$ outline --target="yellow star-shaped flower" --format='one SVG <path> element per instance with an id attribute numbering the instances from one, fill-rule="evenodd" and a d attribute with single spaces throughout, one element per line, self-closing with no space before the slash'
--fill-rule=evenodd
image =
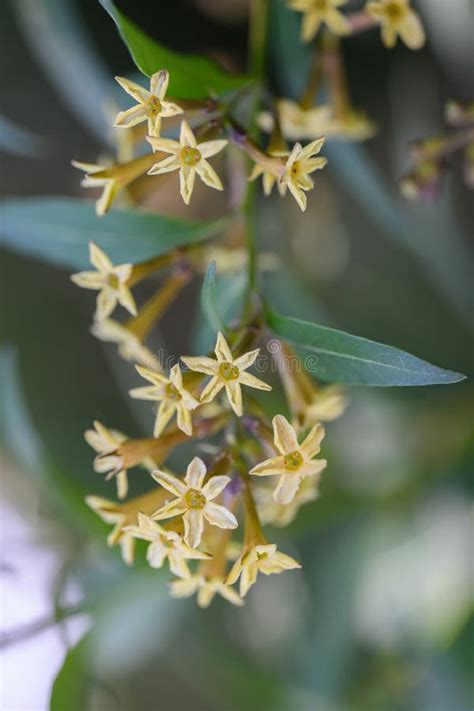
<path id="1" fill-rule="evenodd" d="M 151 568 L 161 568 L 167 558 L 169 563 L 170 571 L 179 578 L 190 578 L 191 574 L 185 560 L 202 560 L 212 558 L 209 554 L 192 548 L 185 544 L 181 535 L 175 531 L 166 529 L 148 516 L 139 511 L 138 516 L 138 525 L 127 526 L 124 531 L 136 538 L 144 540 L 149 542 L 146 558 Z"/>
<path id="2" fill-rule="evenodd" d="M 381 24 L 382 39 L 384 44 L 387 48 L 393 48 L 396 44 L 398 35 L 409 48 L 414 50 L 419 49 L 425 44 L 425 34 L 423 26 L 418 15 L 412 8 L 410 4 L 410 0 L 373 0 L 368 2 L 365 9 L 371 16 Z"/>
<path id="3" fill-rule="evenodd" d="M 250 469 L 250 474 L 261 476 L 269 476 L 278 475 L 280 478 L 273 494 L 275 501 L 281 504 L 289 504 L 294 498 L 302 481 L 305 477 L 318 475 L 326 466 L 326 460 L 314 460 L 315 455 L 320 452 L 320 444 L 325 434 L 324 427 L 319 424 L 315 425 L 300 445 L 295 431 L 283 415 L 278 415 L 273 418 L 274 443 L 280 455 L 266 460 Z"/>
<path id="4" fill-rule="evenodd" d="M 325 167 L 327 163 L 327 159 L 323 157 L 314 157 L 321 149 L 326 139 L 320 138 L 303 147 L 299 142 L 295 144 L 288 158 L 281 180 L 282 183 L 286 184 L 302 211 L 306 211 L 307 199 L 305 193 L 314 187 L 314 181 L 308 176 L 312 173 Z"/>
<path id="5" fill-rule="evenodd" d="M 132 264 L 126 264 L 114 266 L 105 253 L 94 243 L 89 242 L 89 255 L 90 261 L 97 271 L 84 271 L 72 275 L 71 280 L 80 287 L 100 291 L 97 300 L 97 305 L 95 317 L 99 320 L 105 319 L 111 314 L 118 302 L 133 315 L 137 314 L 136 304 L 127 284 L 132 271 Z"/>
<path id="6" fill-rule="evenodd" d="M 299 568 L 302 566 L 298 562 L 289 556 L 278 551 L 275 544 L 258 544 L 247 548 L 234 564 L 229 573 L 225 581 L 226 585 L 232 585 L 240 578 L 240 594 L 243 598 L 250 588 L 256 581 L 259 572 L 265 575 L 278 574 L 286 570 Z"/>
<path id="7" fill-rule="evenodd" d="M 213 376 L 202 393 L 201 402 L 206 403 L 211 402 L 224 387 L 231 406 L 237 416 L 243 415 L 241 384 L 262 390 L 269 391 L 272 387 L 245 371 L 255 362 L 258 356 L 260 349 L 253 350 L 235 359 L 222 333 L 219 331 L 215 348 L 216 359 L 205 357 L 181 357 L 181 359 L 190 370 Z"/>
<path id="8" fill-rule="evenodd" d="M 178 427 L 188 435 L 192 435 L 192 421 L 190 412 L 200 404 L 183 385 L 182 373 L 179 365 L 174 365 L 170 371 L 169 378 L 159 373 L 140 366 L 136 367 L 141 376 L 147 380 L 153 385 L 131 389 L 130 396 L 134 398 L 160 402 L 154 426 L 154 437 L 159 437 L 172 417 L 176 413 Z"/>
<path id="9" fill-rule="evenodd" d="M 156 520 L 160 520 L 182 515 L 184 526 L 184 542 L 193 548 L 197 548 L 200 544 L 204 527 L 204 519 L 214 526 L 225 529 L 237 529 L 238 523 L 233 513 L 223 506 L 212 501 L 220 494 L 230 481 L 230 476 L 213 476 L 205 485 L 206 468 L 203 461 L 196 456 L 188 466 L 184 481 L 175 477 L 168 473 L 158 470 L 152 472 L 153 478 L 165 488 L 174 494 L 176 498 L 153 513 L 152 518 Z"/>
<path id="10" fill-rule="evenodd" d="M 222 190 L 223 186 L 219 177 L 207 159 L 219 153 L 228 144 L 227 140 L 214 140 L 198 143 L 194 134 L 187 122 L 183 120 L 181 125 L 179 142 L 171 139 L 149 137 L 148 139 L 154 151 L 169 152 L 170 156 L 158 162 L 149 170 L 149 174 L 154 175 L 179 170 L 180 186 L 181 195 L 185 203 L 189 204 L 193 189 L 196 173 L 206 185 L 218 190 Z"/>
<path id="11" fill-rule="evenodd" d="M 137 105 L 125 111 L 120 112 L 117 116 L 114 126 L 121 128 L 130 128 L 144 121 L 148 121 L 148 131 L 151 136 L 159 136 L 161 128 L 161 119 L 171 117 L 183 113 L 183 109 L 175 103 L 165 100 L 169 82 L 169 73 L 165 70 L 160 70 L 151 76 L 149 91 L 134 82 L 121 77 L 115 77 L 117 81 L 124 90 L 137 101 Z"/>
<path id="12" fill-rule="evenodd" d="M 175 581 L 170 584 L 170 590 L 172 597 L 178 598 L 185 597 L 189 597 L 197 593 L 197 602 L 199 607 L 206 608 L 209 606 L 216 594 L 218 594 L 228 601 L 237 606 L 243 606 L 243 601 L 236 591 L 226 583 L 222 577 L 210 577 L 197 574 L 188 578 Z"/>
<path id="13" fill-rule="evenodd" d="M 349 30 L 349 25 L 343 14 L 338 9 L 339 7 L 346 4 L 347 0 L 289 0 L 288 4 L 290 8 L 303 13 L 303 17 L 301 29 L 301 37 L 303 41 L 308 42 L 313 39 L 322 25 L 325 24 L 335 35 L 345 35 Z"/>

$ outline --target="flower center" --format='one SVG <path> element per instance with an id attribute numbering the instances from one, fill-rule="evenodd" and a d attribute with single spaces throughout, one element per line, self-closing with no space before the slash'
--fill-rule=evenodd
<path id="1" fill-rule="evenodd" d="M 107 279 L 108 286 L 115 290 L 118 290 L 120 282 L 118 276 L 115 274 L 110 274 Z"/>
<path id="2" fill-rule="evenodd" d="M 167 399 L 174 400 L 181 400 L 181 396 L 177 388 L 171 383 L 169 383 L 166 387 L 166 395 Z"/>
<path id="3" fill-rule="evenodd" d="M 191 146 L 184 146 L 181 151 L 180 156 L 181 161 L 183 165 L 188 166 L 194 166 L 198 164 L 201 159 L 201 154 L 199 150 Z"/>
<path id="4" fill-rule="evenodd" d="M 219 374 L 223 379 L 227 381 L 236 380 L 239 376 L 239 368 L 233 364 L 226 362 L 222 362 L 219 367 Z"/>
<path id="5" fill-rule="evenodd" d="M 148 100 L 146 104 L 146 111 L 147 115 L 152 117 L 156 116 L 161 112 L 162 108 L 161 103 L 156 96 L 152 95 Z"/>
<path id="6" fill-rule="evenodd" d="M 295 471 L 299 469 L 303 463 L 303 459 L 301 455 L 297 450 L 288 454 L 284 458 L 284 468 L 290 471 Z"/>
<path id="7" fill-rule="evenodd" d="M 299 176 L 300 172 L 300 163 L 299 161 L 295 161 L 291 166 L 290 170 L 291 176 L 292 179 L 296 179 Z"/>
<path id="8" fill-rule="evenodd" d="M 393 21 L 400 19 L 403 13 L 400 4 L 397 0 L 393 0 L 393 1 L 388 3 L 386 7 L 386 13 L 389 19 Z"/>
<path id="9" fill-rule="evenodd" d="M 314 9 L 321 12 L 326 11 L 328 8 L 328 0 L 314 0 Z"/>
<path id="10" fill-rule="evenodd" d="M 192 509 L 203 509 L 206 503 L 206 499 L 204 495 L 198 490 L 194 489 L 189 489 L 185 496 L 185 501 L 188 507 Z"/>

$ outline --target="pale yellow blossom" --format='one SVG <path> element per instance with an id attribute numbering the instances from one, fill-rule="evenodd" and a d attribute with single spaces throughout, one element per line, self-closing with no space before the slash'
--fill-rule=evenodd
<path id="1" fill-rule="evenodd" d="M 398 35 L 408 47 L 413 50 L 420 49 L 425 43 L 425 32 L 419 16 L 412 8 L 409 0 L 372 0 L 366 4 L 366 10 L 370 16 L 380 23 L 383 43 L 388 48 L 393 48 L 396 44 Z"/>
<path id="2" fill-rule="evenodd" d="M 325 24 L 335 35 L 343 35 L 348 33 L 350 27 L 346 19 L 338 8 L 346 4 L 347 0 L 289 0 L 288 4 L 290 8 L 303 13 L 301 29 L 301 37 L 303 41 L 307 42 L 313 39 L 322 25 Z"/>
<path id="3" fill-rule="evenodd" d="M 272 172 L 266 167 L 256 162 L 248 178 L 249 181 L 251 182 L 262 176 L 263 190 L 266 196 L 270 195 L 276 182 L 280 196 L 285 197 L 287 190 L 287 185 L 279 180 L 279 176 L 276 172 Z M 290 151 L 274 150 L 269 152 L 268 155 L 279 158 L 288 157 Z"/>
<path id="4" fill-rule="evenodd" d="M 274 444 L 280 455 L 266 460 L 255 466 L 250 470 L 250 474 L 261 476 L 280 476 L 279 480 L 273 494 L 275 501 L 281 504 L 289 504 L 294 498 L 304 477 L 319 475 L 327 464 L 326 460 L 314 459 L 320 450 L 320 444 L 325 434 L 324 427 L 317 423 L 300 445 L 295 430 L 281 414 L 273 418 Z"/>
<path id="5" fill-rule="evenodd" d="M 184 387 L 181 369 L 178 364 L 171 368 L 169 377 L 137 365 L 137 370 L 142 377 L 149 381 L 153 385 L 131 389 L 130 394 L 133 398 L 156 401 L 160 402 L 154 426 L 154 436 L 158 438 L 174 414 L 176 414 L 178 427 L 188 435 L 192 435 L 192 426 L 191 411 L 199 405 L 199 401 Z"/>
<path id="6" fill-rule="evenodd" d="M 72 275 L 71 280 L 77 285 L 83 288 L 99 290 L 95 317 L 100 320 L 107 318 L 112 312 L 118 302 L 134 316 L 137 312 L 136 305 L 127 283 L 132 271 L 132 264 L 125 264 L 114 266 L 106 254 L 93 242 L 89 242 L 89 255 L 90 261 L 97 271 L 83 271 Z"/>
<path id="7" fill-rule="evenodd" d="M 98 473 L 108 473 L 106 480 L 116 477 L 117 489 L 117 494 L 119 499 L 126 498 L 128 491 L 128 485 L 127 470 L 124 466 L 122 458 L 116 454 L 118 447 L 127 439 L 125 435 L 115 430 L 110 430 L 98 421 L 94 421 L 94 429 L 87 430 L 84 435 L 86 441 L 98 454 L 94 461 L 94 470 Z"/>
<path id="8" fill-rule="evenodd" d="M 158 470 L 151 473 L 154 479 L 166 489 L 177 497 L 153 513 L 152 517 L 156 520 L 160 520 L 178 516 L 183 516 L 185 543 L 193 548 L 197 548 L 201 542 L 205 519 L 212 525 L 225 529 L 237 529 L 238 523 L 233 513 L 223 506 L 212 501 L 220 494 L 230 481 L 230 476 L 213 476 L 205 485 L 206 468 L 203 461 L 196 456 L 188 466 L 184 481 L 175 477 L 168 473 Z"/>
<path id="9" fill-rule="evenodd" d="M 273 496 L 273 490 L 269 487 L 257 487 L 254 491 L 254 495 L 261 524 L 265 526 L 269 524 L 280 527 L 285 527 L 294 521 L 302 505 L 318 499 L 319 495 L 318 487 L 319 485 L 320 475 L 308 477 L 303 479 L 293 499 L 290 503 L 285 505 L 276 502 Z"/>
<path id="10" fill-rule="evenodd" d="M 170 585 L 171 595 L 176 598 L 189 597 L 197 593 L 197 602 L 200 608 L 207 608 L 210 604 L 217 593 L 228 601 L 237 606 L 243 605 L 243 601 L 236 591 L 231 587 L 225 583 L 223 577 L 209 577 L 197 574 L 189 578 L 173 581 Z"/>
<path id="11" fill-rule="evenodd" d="M 222 151 L 228 142 L 226 139 L 206 141 L 198 144 L 195 135 L 184 119 L 181 124 L 179 141 L 163 138 L 148 138 L 153 150 L 168 153 L 168 157 L 156 163 L 148 172 L 152 175 L 166 173 L 179 170 L 180 188 L 181 195 L 185 203 L 189 204 L 193 189 L 196 173 L 206 185 L 218 190 L 222 190 L 223 186 L 219 177 L 207 159 Z"/>
<path id="12" fill-rule="evenodd" d="M 142 364 L 149 368 L 153 368 L 158 370 L 160 366 L 156 358 L 153 354 L 140 340 L 134 333 L 125 326 L 112 319 L 105 319 L 94 322 L 91 329 L 91 333 L 100 340 L 117 344 L 119 353 L 123 359 L 133 363 Z"/>
<path id="13" fill-rule="evenodd" d="M 314 186 L 314 182 L 309 175 L 315 171 L 324 168 L 327 163 L 327 159 L 323 157 L 313 157 L 322 149 L 325 139 L 320 137 L 303 148 L 300 143 L 295 143 L 294 147 L 289 156 L 281 179 L 282 183 L 286 184 L 302 211 L 306 211 L 307 199 L 305 192 L 311 190 Z"/>
<path id="14" fill-rule="evenodd" d="M 134 82 L 122 77 L 115 77 L 117 81 L 124 90 L 137 101 L 137 105 L 125 111 L 120 112 L 117 116 L 114 126 L 121 128 L 130 128 L 144 121 L 148 121 L 148 131 L 150 135 L 158 137 L 160 134 L 162 118 L 168 118 L 182 113 L 183 109 L 175 103 L 165 100 L 169 82 L 169 73 L 165 70 L 160 70 L 152 75 L 150 82 L 150 87 L 149 91 Z"/>
<path id="15" fill-rule="evenodd" d="M 201 394 L 201 402 L 206 403 L 212 401 L 224 387 L 232 408 L 239 417 L 243 415 L 241 384 L 262 390 L 270 391 L 272 387 L 245 371 L 257 360 L 260 349 L 248 352 L 237 358 L 233 357 L 232 353 L 222 333 L 218 332 L 215 350 L 216 359 L 205 357 L 180 357 L 186 366 L 191 370 L 213 376 Z"/>
<path id="16" fill-rule="evenodd" d="M 186 560 L 203 560 L 211 557 L 208 553 L 199 551 L 190 547 L 184 543 L 182 536 L 174 530 L 168 530 L 148 516 L 139 511 L 138 516 L 138 525 L 127 526 L 124 532 L 135 537 L 149 542 L 146 558 L 151 568 L 161 568 L 167 558 L 168 559 L 170 571 L 179 578 L 187 578 L 191 576 Z"/>
<path id="17" fill-rule="evenodd" d="M 264 543 L 251 546 L 245 549 L 244 552 L 233 565 L 225 581 L 227 585 L 233 585 L 240 577 L 240 593 L 241 597 L 245 596 L 250 588 L 256 581 L 259 572 L 265 575 L 278 574 L 286 570 L 301 568 L 301 565 L 291 557 L 278 551 L 275 544 L 270 544 Z"/>

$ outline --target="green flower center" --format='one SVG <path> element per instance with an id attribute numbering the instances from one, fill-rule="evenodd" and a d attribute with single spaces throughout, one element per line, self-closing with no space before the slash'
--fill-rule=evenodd
<path id="1" fill-rule="evenodd" d="M 148 100 L 146 104 L 146 108 L 145 109 L 148 116 L 153 117 L 159 115 L 162 109 L 161 103 L 156 96 L 152 95 Z"/>
<path id="2" fill-rule="evenodd" d="M 191 146 L 184 146 L 181 151 L 180 155 L 181 163 L 186 166 L 194 166 L 198 164 L 201 159 L 201 154 L 199 150 Z"/>
<path id="3" fill-rule="evenodd" d="M 189 489 L 185 496 L 185 501 L 188 508 L 193 509 L 203 509 L 206 503 L 206 499 L 204 495 L 198 490 L 194 489 Z"/>
<path id="4" fill-rule="evenodd" d="M 115 290 L 118 290 L 120 284 L 120 280 L 116 274 L 110 274 L 107 279 L 107 282 L 110 287 Z"/>
<path id="5" fill-rule="evenodd" d="M 284 468 L 290 471 L 295 471 L 299 469 L 303 463 L 303 459 L 301 455 L 297 450 L 288 454 L 284 458 Z"/>
<path id="6" fill-rule="evenodd" d="M 224 380 L 229 381 L 236 380 L 239 376 L 239 368 L 233 364 L 226 362 L 222 362 L 219 366 L 219 374 Z"/>
<path id="7" fill-rule="evenodd" d="M 172 400 L 181 400 L 181 396 L 177 388 L 171 383 L 170 383 L 166 385 L 166 395 L 167 399 Z"/>

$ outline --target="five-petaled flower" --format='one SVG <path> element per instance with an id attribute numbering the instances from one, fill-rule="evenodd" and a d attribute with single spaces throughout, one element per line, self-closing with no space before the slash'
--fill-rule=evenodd
<path id="1" fill-rule="evenodd" d="M 314 181 L 308 176 L 315 171 L 324 168 L 327 163 L 327 159 L 323 157 L 314 157 L 321 149 L 325 141 L 324 136 L 312 142 L 303 148 L 299 142 L 295 144 L 288 158 L 284 172 L 281 178 L 282 183 L 287 184 L 290 191 L 294 197 L 302 211 L 306 210 L 307 202 L 307 198 L 304 191 L 308 191 L 314 187 Z"/>
<path id="2" fill-rule="evenodd" d="M 137 314 L 136 304 L 127 283 L 132 271 L 132 264 L 125 264 L 114 266 L 106 254 L 95 243 L 89 242 L 89 255 L 90 261 L 97 271 L 83 271 L 72 275 L 71 280 L 80 287 L 100 291 L 97 298 L 96 318 L 100 320 L 105 319 L 111 314 L 118 302 L 133 315 Z"/>
<path id="3" fill-rule="evenodd" d="M 271 386 L 245 371 L 255 362 L 260 349 L 248 352 L 239 357 L 234 359 L 230 348 L 221 332 L 218 332 L 215 350 L 216 359 L 205 357 L 180 357 L 186 366 L 192 370 L 213 376 L 201 394 L 201 402 L 205 403 L 210 402 L 224 387 L 232 408 L 239 417 L 243 415 L 241 384 L 262 390 L 271 391 Z"/>
<path id="4" fill-rule="evenodd" d="M 232 587 L 226 583 L 222 577 L 210 577 L 197 574 L 188 578 L 174 581 L 170 585 L 171 596 L 178 598 L 191 596 L 197 592 L 197 602 L 199 607 L 204 608 L 208 607 L 217 593 L 228 601 L 237 606 L 243 606 L 243 601 L 236 591 Z"/>
<path id="5" fill-rule="evenodd" d="M 343 14 L 337 8 L 347 3 L 347 0 L 289 0 L 289 7 L 295 10 L 303 13 L 303 17 L 301 29 L 301 36 L 302 40 L 308 42 L 314 38 L 323 23 L 336 35 L 345 35 L 349 30 L 349 25 Z"/>
<path id="6" fill-rule="evenodd" d="M 167 558 L 169 563 L 170 571 L 179 578 L 188 578 L 192 575 L 185 560 L 205 560 L 211 557 L 208 553 L 200 551 L 187 545 L 180 534 L 173 530 L 168 530 L 148 516 L 139 511 L 138 516 L 138 525 L 127 526 L 124 531 L 136 538 L 142 539 L 149 542 L 146 559 L 152 568 L 161 568 Z"/>
<path id="7" fill-rule="evenodd" d="M 175 103 L 165 100 L 169 82 L 169 73 L 165 70 L 160 70 L 152 75 L 150 82 L 150 87 L 149 91 L 134 82 L 122 77 L 115 77 L 117 81 L 124 90 L 137 101 L 137 105 L 125 111 L 120 112 L 117 116 L 114 126 L 121 128 L 128 128 L 148 120 L 148 131 L 150 135 L 158 137 L 160 134 L 162 118 L 168 118 L 183 113 L 183 109 Z"/>
<path id="8" fill-rule="evenodd" d="M 154 426 L 154 436 L 158 438 L 172 417 L 176 412 L 178 427 L 188 435 L 192 435 L 192 426 L 191 411 L 199 405 L 199 401 L 183 386 L 183 379 L 180 366 L 177 364 L 170 369 L 169 378 L 159 373 L 140 366 L 135 367 L 142 377 L 149 381 L 153 385 L 131 389 L 130 394 L 134 398 L 160 402 Z"/>
<path id="9" fill-rule="evenodd" d="M 295 560 L 289 556 L 278 551 L 275 544 L 266 544 L 257 544 L 245 549 L 243 553 L 234 564 L 229 573 L 225 581 L 227 585 L 232 585 L 240 578 L 240 594 L 243 598 L 250 588 L 256 581 L 259 572 L 265 575 L 277 574 L 287 570 L 301 568 L 301 565 Z"/>
<path id="10" fill-rule="evenodd" d="M 410 0 L 372 0 L 366 4 L 366 11 L 376 20 L 381 24 L 382 40 L 386 47 L 393 48 L 396 44 L 398 35 L 402 39 L 409 48 L 414 50 L 419 49 L 425 44 L 425 34 L 424 29 L 419 17 L 410 5 Z"/>
<path id="11" fill-rule="evenodd" d="M 325 435 L 324 427 L 319 423 L 315 425 L 301 444 L 299 444 L 295 430 L 282 415 L 278 415 L 273 418 L 274 442 L 276 447 L 280 454 L 262 462 L 251 469 L 250 474 L 262 476 L 279 475 L 280 478 L 273 494 L 276 502 L 282 504 L 287 504 L 292 501 L 303 479 L 308 476 L 319 474 L 325 468 L 327 461 L 322 459 L 314 460 L 315 455 L 320 452 L 320 444 Z"/>
<path id="12" fill-rule="evenodd" d="M 205 518 L 211 525 L 226 529 L 237 529 L 238 523 L 233 513 L 223 506 L 212 501 L 220 494 L 230 481 L 230 476 L 213 476 L 205 485 L 206 468 L 203 461 L 196 456 L 188 466 L 184 481 L 175 477 L 168 473 L 158 470 L 152 472 L 153 478 L 165 488 L 174 494 L 176 498 L 159 509 L 152 515 L 153 519 L 160 520 L 182 515 L 184 526 L 184 542 L 195 549 L 199 546 L 204 528 Z"/>
<path id="13" fill-rule="evenodd" d="M 181 124 L 179 141 L 165 138 L 147 137 L 154 150 L 171 154 L 170 156 L 158 162 L 149 170 L 149 174 L 154 175 L 179 170 L 180 186 L 181 195 L 185 203 L 189 204 L 193 189 L 196 173 L 205 184 L 218 190 L 222 190 L 223 186 L 219 177 L 207 160 L 221 151 L 229 143 L 226 139 L 206 141 L 198 144 L 195 135 L 184 119 Z"/>

